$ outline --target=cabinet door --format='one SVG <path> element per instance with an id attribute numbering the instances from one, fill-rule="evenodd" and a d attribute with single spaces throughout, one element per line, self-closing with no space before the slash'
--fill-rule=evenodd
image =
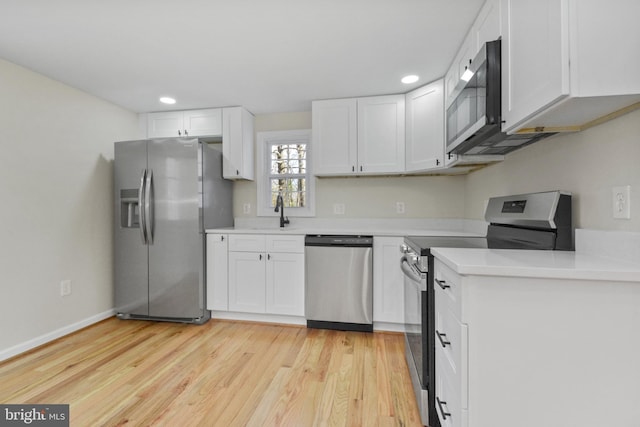
<path id="1" fill-rule="evenodd" d="M 224 311 L 228 310 L 228 236 L 224 234 L 207 234 L 206 242 L 207 246 L 206 265 L 207 301 L 207 309 L 212 310 Z"/>
<path id="2" fill-rule="evenodd" d="M 263 253 L 247 252 L 229 252 L 229 311 L 260 313 L 265 313 L 265 256 Z"/>
<path id="3" fill-rule="evenodd" d="M 391 95 L 378 97 L 362 98 L 357 100 L 358 136 L 357 152 L 358 156 L 358 173 L 395 173 L 404 171 L 405 163 L 405 95 Z"/>
<path id="4" fill-rule="evenodd" d="M 304 316 L 304 288 L 305 284 L 304 265 L 304 254 L 298 253 L 271 253 L 267 254 L 266 273 L 266 312 L 272 314 L 278 314 Z"/>
<path id="5" fill-rule="evenodd" d="M 543 0 L 534 2 L 522 0 L 502 0 L 503 27 L 502 52 L 502 107 L 503 131 L 508 132 L 516 131 L 523 122 L 543 109 L 555 103 L 569 94 L 568 0 Z"/>
<path id="6" fill-rule="evenodd" d="M 312 143 L 314 163 L 314 174 L 319 175 L 331 175 L 350 174 L 356 172 L 357 162 L 357 101 L 353 99 L 342 99 L 338 100 L 331 100 L 313 101 L 312 106 Z"/>
<path id="7" fill-rule="evenodd" d="M 190 136 L 222 136 L 222 113 L 221 109 L 203 109 L 201 110 L 192 110 L 184 111 L 184 128 L 186 133 Z"/>
<path id="8" fill-rule="evenodd" d="M 480 11 L 472 29 L 473 37 L 475 44 L 475 52 L 478 52 L 486 42 L 496 40 L 501 37 L 502 33 L 501 28 L 501 13 L 500 0 L 488 0 Z"/>
<path id="9" fill-rule="evenodd" d="M 445 76 L 445 105 L 447 108 L 455 98 L 457 92 L 455 91 L 456 87 L 460 82 L 460 78 L 477 52 L 476 47 L 477 43 L 472 30 L 467 35 L 460 47 Z"/>
<path id="10" fill-rule="evenodd" d="M 224 108 L 222 113 L 223 119 L 223 177 L 229 179 L 241 179 L 254 180 L 254 117 L 250 112 L 241 107 L 232 107 L 230 108 Z"/>
<path id="11" fill-rule="evenodd" d="M 147 117 L 147 137 L 152 138 L 173 137 L 184 136 L 184 131 L 183 112 L 178 111 L 176 112 L 149 113 Z"/>
<path id="12" fill-rule="evenodd" d="M 414 171 L 425 170 L 443 167 L 445 142 L 444 135 L 444 87 L 443 80 L 439 80 L 428 85 L 415 90 L 406 95 L 406 171 Z"/>
<path id="13" fill-rule="evenodd" d="M 404 324 L 404 275 L 400 268 L 400 254 L 399 250 L 400 246 L 403 242 L 403 238 L 399 237 L 375 237 L 373 250 L 374 258 L 373 266 L 374 266 L 373 281 L 374 303 L 373 320 L 376 322 L 384 322 Z"/>

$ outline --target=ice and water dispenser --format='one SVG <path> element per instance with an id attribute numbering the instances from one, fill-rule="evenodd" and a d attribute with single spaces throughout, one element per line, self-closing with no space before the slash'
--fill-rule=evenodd
<path id="1" fill-rule="evenodd" d="M 135 189 L 120 189 L 120 223 L 122 228 L 139 228 L 140 224 L 139 220 L 140 214 L 139 207 L 139 191 L 136 187 Z"/>

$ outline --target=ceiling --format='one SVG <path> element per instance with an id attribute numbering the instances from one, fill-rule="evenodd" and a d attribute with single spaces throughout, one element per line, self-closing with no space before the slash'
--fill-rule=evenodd
<path id="1" fill-rule="evenodd" d="M 0 0 L 0 57 L 136 112 L 242 105 L 255 114 L 311 110 L 311 100 L 397 93 L 403 93 L 443 76 L 484 0 L 107 0 Z M 399 79 L 407 74 L 418 74 L 421 80 L 407 87 Z M 172 107 L 158 102 L 159 96 L 172 96 L 178 100 Z"/>

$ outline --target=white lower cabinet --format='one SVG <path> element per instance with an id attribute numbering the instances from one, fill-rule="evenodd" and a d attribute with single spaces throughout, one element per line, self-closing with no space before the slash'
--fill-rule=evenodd
<path id="1" fill-rule="evenodd" d="M 228 310 L 238 312 L 275 314 L 299 316 L 304 315 L 304 236 L 256 235 L 239 235 L 231 234 L 229 238 L 228 264 L 229 268 L 228 288 L 229 298 Z"/>
<path id="2" fill-rule="evenodd" d="M 228 235 L 224 234 L 207 234 L 206 241 L 207 254 L 206 263 L 207 306 L 208 310 L 228 310 Z"/>
<path id="3" fill-rule="evenodd" d="M 280 253 L 275 252 L 267 254 L 266 271 L 266 312 L 273 314 L 293 315 L 304 316 L 304 253 Z"/>
<path id="4" fill-rule="evenodd" d="M 564 427 L 637 426 L 640 414 L 637 403 L 640 399 L 640 365 L 637 361 L 640 353 L 640 342 L 637 338 L 640 327 L 640 289 L 637 282 L 618 282 L 604 279 L 583 280 L 536 277 L 510 277 L 506 275 L 460 275 L 437 258 L 435 262 L 436 372 L 436 409 L 442 427 Z"/>
<path id="5" fill-rule="evenodd" d="M 257 313 L 265 313 L 266 284 L 265 266 L 266 254 L 258 252 L 229 252 L 229 310 L 233 311 Z"/>
<path id="6" fill-rule="evenodd" d="M 373 317 L 374 322 L 393 323 L 399 326 L 404 324 L 404 276 L 400 267 L 400 254 L 399 249 L 403 241 L 403 237 L 381 237 L 375 236 L 373 246 L 373 264 L 374 268 L 373 275 L 373 296 L 374 300 Z"/>

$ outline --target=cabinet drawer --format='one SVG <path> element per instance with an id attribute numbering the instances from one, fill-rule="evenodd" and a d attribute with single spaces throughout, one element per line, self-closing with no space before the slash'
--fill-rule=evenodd
<path id="1" fill-rule="evenodd" d="M 461 375 L 462 366 L 466 365 L 464 360 L 467 349 L 467 326 L 458 321 L 449 310 L 441 311 L 436 309 L 435 318 L 435 323 L 436 333 L 435 342 L 436 348 L 442 351 L 446 357 L 453 374 L 457 376 Z"/>
<path id="2" fill-rule="evenodd" d="M 304 236 L 300 235 L 266 235 L 266 252 L 299 253 L 304 253 Z"/>
<path id="3" fill-rule="evenodd" d="M 436 351 L 436 368 L 437 372 L 436 379 L 436 411 L 442 427 L 459 427 L 468 425 L 466 420 L 467 412 L 462 406 L 461 397 L 460 393 L 457 389 L 455 382 L 447 373 L 441 373 L 438 368 L 442 363 L 443 353 Z"/>
<path id="4" fill-rule="evenodd" d="M 437 359 L 437 376 L 444 375 L 448 377 L 452 383 L 453 390 L 459 398 L 461 407 L 466 409 L 467 405 L 468 351 L 468 329 L 467 325 L 460 323 L 448 309 L 441 311 L 436 308 L 435 319 L 436 317 L 435 325 L 436 333 L 435 342 Z"/>
<path id="5" fill-rule="evenodd" d="M 266 246 L 266 239 L 264 235 L 252 234 L 243 235 L 239 234 L 230 234 L 229 237 L 229 251 L 234 252 L 265 252 Z"/>
<path id="6" fill-rule="evenodd" d="M 449 308 L 457 319 L 462 319 L 461 284 L 462 281 L 460 276 L 436 258 L 434 267 L 435 271 L 434 275 L 435 279 L 435 283 L 434 283 L 436 299 L 438 306 L 444 309 L 445 307 Z"/>

